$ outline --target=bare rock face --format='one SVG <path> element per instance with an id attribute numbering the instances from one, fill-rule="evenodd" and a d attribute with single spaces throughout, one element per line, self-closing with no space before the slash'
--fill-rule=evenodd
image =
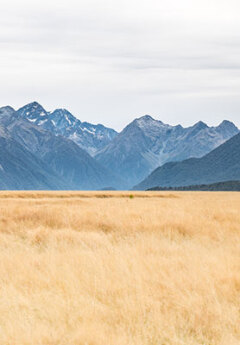
<path id="1" fill-rule="evenodd" d="M 91 124 L 86 122 L 82 122 L 65 109 L 57 109 L 52 112 L 47 112 L 41 105 L 36 102 L 33 102 L 19 109 L 17 112 L 20 117 L 24 118 L 37 125 L 44 129 L 48 130 L 52 132 L 56 135 L 61 135 L 73 141 L 77 144 L 83 149 L 87 151 L 90 155 L 94 156 L 97 151 L 107 145 L 117 134 L 115 130 L 106 127 L 100 124 L 96 125 Z"/>
<path id="2" fill-rule="evenodd" d="M 175 126 L 171 126 L 160 121 L 153 119 L 151 116 L 147 115 L 135 120 L 131 123 L 103 149 L 99 151 L 96 157 L 98 161 L 124 177 L 128 187 L 130 187 L 139 182 L 143 179 L 156 168 L 167 162 L 174 161 L 179 161 L 193 157 L 201 157 L 226 141 L 239 132 L 238 128 L 231 122 L 225 121 L 216 127 L 208 127 L 204 122 L 197 122 L 193 127 L 184 128 L 180 125 Z"/>
<path id="3" fill-rule="evenodd" d="M 104 188 L 110 184 L 114 186 L 114 184 L 118 178 L 111 173 L 74 142 L 60 135 L 55 135 L 51 132 L 43 129 L 31 121 L 24 119 L 10 107 L 0 108 L 0 189 L 49 189 L 81 189 L 83 190 Z"/>

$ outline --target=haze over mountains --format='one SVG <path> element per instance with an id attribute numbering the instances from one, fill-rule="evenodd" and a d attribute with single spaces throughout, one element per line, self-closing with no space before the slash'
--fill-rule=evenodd
<path id="1" fill-rule="evenodd" d="M 147 115 L 135 120 L 131 123 L 103 149 L 96 155 L 96 159 L 107 167 L 111 167 L 112 171 L 120 173 L 129 187 L 139 182 L 158 166 L 170 161 L 179 161 L 191 157 L 200 157 L 209 152 L 233 136 L 238 133 L 238 128 L 231 122 L 225 121 L 216 127 L 209 127 L 201 121 L 191 127 L 184 128 L 180 125 L 176 126 L 171 126 L 158 121 Z"/>
<path id="2" fill-rule="evenodd" d="M 184 129 L 181 125 L 172 126 L 154 119 L 148 115 L 136 119 L 124 128 L 121 133 L 117 133 L 114 129 L 108 128 L 100 124 L 96 125 L 81 121 L 65 109 L 59 109 L 49 112 L 36 102 L 32 102 L 16 111 L 10 107 L 0 108 L 0 148 L 1 152 L 0 161 L 0 189 L 102 189 L 110 187 L 120 189 L 130 189 L 144 179 L 156 168 L 168 162 L 178 162 L 193 157 L 202 157 L 237 134 L 239 130 L 232 122 L 224 121 L 217 127 L 209 127 L 201 121 L 190 127 Z M 145 187 L 151 188 L 166 182 L 166 178 L 161 176 L 153 181 L 158 184 Z M 189 182 L 189 177 L 187 184 L 218 182 L 218 180 Z M 171 170 L 172 182 L 175 178 L 175 170 Z M 198 168 L 199 172 L 205 173 L 204 169 Z M 216 156 L 211 156 L 210 160 L 216 160 Z M 139 188 L 145 188 L 143 183 Z M 196 174 L 200 179 L 200 173 Z M 177 177 L 174 182 L 178 183 Z"/>
<path id="3" fill-rule="evenodd" d="M 143 190 L 159 186 L 166 187 L 170 186 L 173 187 L 206 184 L 227 181 L 235 181 L 240 180 L 240 133 L 239 133 L 223 144 L 208 154 L 201 158 L 193 158 L 178 162 L 173 162 L 167 163 L 153 171 L 150 175 L 133 189 Z"/>
<path id="4" fill-rule="evenodd" d="M 27 120 L 22 118 L 10 107 L 0 108 L 0 130 L 1 148 L 2 154 L 0 158 L 2 181 L 8 181 L 3 185 L 1 189 L 97 189 L 107 187 L 109 182 L 113 186 L 119 179 L 96 161 L 85 151 L 72 141 L 62 136 L 56 136 L 51 131 L 47 131 Z M 21 174 L 19 177 L 19 170 Z"/>

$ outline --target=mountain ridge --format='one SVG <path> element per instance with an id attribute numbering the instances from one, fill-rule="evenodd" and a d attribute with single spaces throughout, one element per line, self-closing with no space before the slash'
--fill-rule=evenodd
<path id="1" fill-rule="evenodd" d="M 82 122 L 67 110 L 62 108 L 58 108 L 51 112 L 46 111 L 38 102 L 34 101 L 18 109 L 17 112 L 19 116 L 32 122 L 44 129 L 51 131 L 56 135 L 61 135 L 72 140 L 91 155 L 94 156 L 95 152 L 111 141 L 118 133 L 113 129 L 100 124 L 95 125 L 87 122 Z"/>
<path id="2" fill-rule="evenodd" d="M 111 167 L 113 172 L 117 172 L 126 179 L 127 185 L 130 187 L 140 181 L 157 167 L 169 161 L 180 161 L 192 157 L 200 157 L 209 152 L 239 132 L 239 129 L 230 121 L 223 121 L 219 126 L 211 127 L 200 121 L 192 126 L 184 128 L 180 125 L 172 126 L 154 119 L 149 114 L 134 120 L 129 124 L 105 147 L 96 154 L 96 159 L 101 163 L 107 167 Z"/>
<path id="3" fill-rule="evenodd" d="M 51 132 L 41 128 L 30 121 L 20 117 L 12 108 L 2 108 L 0 119 L 0 127 L 2 131 L 20 145 L 22 150 L 24 149 L 26 154 L 31 155 L 43 165 L 46 170 L 51 170 L 55 175 L 57 181 L 62 180 L 64 184 L 59 184 L 61 189 L 70 189 L 83 189 L 83 190 L 104 188 L 111 182 L 114 188 L 114 184 L 119 179 L 115 176 L 99 163 L 92 158 L 89 154 L 72 141 L 60 135 L 56 136 Z"/>
<path id="4" fill-rule="evenodd" d="M 43 106 L 35 101 L 24 106 L 16 111 L 10 106 L 4 108 L 5 114 L 14 113 L 15 126 L 9 124 L 13 136 L 18 139 L 19 143 L 52 166 L 53 170 L 60 172 L 77 186 L 77 177 L 80 170 L 86 177 L 88 172 L 82 170 L 82 166 L 89 166 L 93 180 L 98 179 L 97 169 L 100 175 L 110 178 L 108 182 L 106 178 L 102 178 L 104 185 L 92 184 L 92 188 L 104 188 L 108 186 L 120 189 L 129 189 L 143 180 L 158 167 L 169 162 L 177 162 L 194 157 L 199 159 L 238 133 L 239 129 L 230 121 L 224 120 L 217 126 L 209 126 L 201 120 L 189 127 L 184 127 L 180 125 L 170 125 L 155 119 L 150 115 L 146 115 L 136 118 L 119 133 L 101 124 L 96 125 L 86 122 L 82 122 L 65 109 L 59 108 L 51 112 L 45 110 Z M 2 125 L 7 126 L 7 117 L 1 120 Z M 85 186 L 88 181 L 85 177 Z M 26 121 L 24 125 L 20 120 Z M 68 167 L 72 167 L 71 173 Z"/>
<path id="5" fill-rule="evenodd" d="M 10 122 L 9 118 L 14 111 L 14 109 L 10 107 L 0 108 L 0 189 L 3 190 L 57 190 L 66 188 L 65 182 L 48 166 L 44 162 L 29 151 L 11 136 L 10 132 L 5 128 Z"/>
<path id="6" fill-rule="evenodd" d="M 192 158 L 178 162 L 170 162 L 163 165 L 154 170 L 151 174 L 140 183 L 133 188 L 136 190 L 143 190 L 156 187 L 154 186 L 169 187 L 175 187 L 216 183 L 221 181 L 222 182 L 234 180 L 240 180 L 240 133 L 239 133 L 212 151 L 201 158 Z"/>

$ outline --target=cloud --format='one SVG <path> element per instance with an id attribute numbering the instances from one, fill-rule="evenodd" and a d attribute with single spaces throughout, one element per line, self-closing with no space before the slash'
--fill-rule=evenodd
<path id="1" fill-rule="evenodd" d="M 167 122 L 189 124 L 201 119 L 213 123 L 227 117 L 235 121 L 240 125 L 239 116 L 240 101 L 237 96 L 240 91 L 240 36 L 240 3 L 235 0 L 201 0 L 175 0 L 149 1 L 124 0 L 120 2 L 111 0 L 51 1 L 15 1 L 11 0 L 1 3 L 2 17 L 0 23 L 0 69 L 1 83 L 0 88 L 1 104 L 8 103 L 16 107 L 34 99 L 51 109 L 61 106 L 65 106 L 83 120 L 102 122 L 119 129 L 135 117 L 149 112 Z"/>

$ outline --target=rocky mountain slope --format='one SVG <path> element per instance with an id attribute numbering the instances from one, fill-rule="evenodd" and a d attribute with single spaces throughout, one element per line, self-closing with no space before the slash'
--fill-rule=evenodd
<path id="1" fill-rule="evenodd" d="M 112 129 L 107 128 L 102 125 L 93 125 L 89 123 L 80 121 L 65 109 L 58 109 L 52 112 L 48 112 L 36 101 L 21 108 L 16 112 L 10 107 L 4 108 L 5 116 L 2 116 L 0 121 L 3 131 L 35 157 L 45 163 L 50 170 L 66 183 L 68 189 L 97 189 L 106 188 L 128 189 L 137 184 L 152 172 L 155 168 L 171 161 L 175 162 L 194 157 L 202 157 L 238 133 L 238 128 L 232 123 L 224 120 L 219 126 L 211 127 L 202 122 L 198 122 L 193 126 L 185 128 L 180 125 L 172 126 L 154 119 L 148 115 L 136 119 L 132 122 L 119 134 Z"/>
<path id="2" fill-rule="evenodd" d="M 56 136 L 51 131 L 47 131 L 30 121 L 24 119 L 16 112 L 11 108 L 1 108 L 2 115 L 0 118 L 0 127 L 3 133 L 7 133 L 9 138 L 16 143 L 16 147 L 20 146 L 22 151 L 19 152 L 18 159 L 25 160 L 25 156 L 30 155 L 41 164 L 42 169 L 48 171 L 52 171 L 55 176 L 55 183 L 56 189 L 100 189 L 110 185 L 114 187 L 114 183 L 116 183 L 117 178 L 104 167 L 92 158 L 91 156 L 72 141 L 60 135 Z M 31 170 L 37 174 L 41 169 L 32 164 Z M 53 185 L 49 183 L 49 188 L 53 190 Z M 32 189 L 44 188 L 44 186 L 37 187 Z M 6 161 L 3 166 L 5 170 Z M 23 178 L 22 183 L 25 183 Z M 4 150 L 4 146 L 1 148 Z M 13 146 L 12 151 L 14 152 Z M 39 181 L 41 180 L 39 176 Z"/>
<path id="3" fill-rule="evenodd" d="M 180 125 L 176 126 L 171 126 L 160 121 L 153 119 L 151 116 L 147 115 L 140 118 L 136 119 L 131 123 L 104 148 L 97 153 L 96 158 L 100 163 L 109 168 L 114 172 L 120 174 L 124 179 L 128 188 L 139 182 L 158 166 L 170 161 L 180 161 L 192 157 L 200 157 L 209 152 L 239 132 L 238 128 L 232 123 L 228 121 L 223 121 L 218 127 L 208 127 L 204 122 L 199 122 L 192 127 L 184 128 Z"/>
<path id="4" fill-rule="evenodd" d="M 12 137 L 10 132 L 5 128 L 9 123 L 11 115 L 14 111 L 11 107 L 0 108 L 0 190 L 37 190 L 41 189 L 48 190 L 52 190 L 65 189 L 66 187 L 65 181 L 47 165 L 40 159 L 29 151 L 25 149 L 25 147 Z"/>
<path id="5" fill-rule="evenodd" d="M 106 127 L 100 124 L 96 125 L 91 124 L 86 122 L 82 122 L 65 109 L 57 109 L 52 112 L 47 112 L 38 102 L 34 102 L 24 106 L 17 111 L 18 115 L 23 118 L 28 120 L 44 129 L 48 130 L 52 132 L 56 135 L 61 135 L 72 140 L 85 150 L 92 156 L 99 150 L 107 145 L 117 134 L 115 130 Z"/>
<path id="6" fill-rule="evenodd" d="M 226 142 L 208 154 L 201 158 L 195 158 L 189 159 L 179 162 L 173 162 L 167 163 L 153 171 L 150 175 L 134 188 L 137 190 L 144 190 L 158 186 L 165 187 L 173 187 L 206 184 L 235 180 L 235 181 L 240 180 L 240 134 L 237 134 Z"/>

